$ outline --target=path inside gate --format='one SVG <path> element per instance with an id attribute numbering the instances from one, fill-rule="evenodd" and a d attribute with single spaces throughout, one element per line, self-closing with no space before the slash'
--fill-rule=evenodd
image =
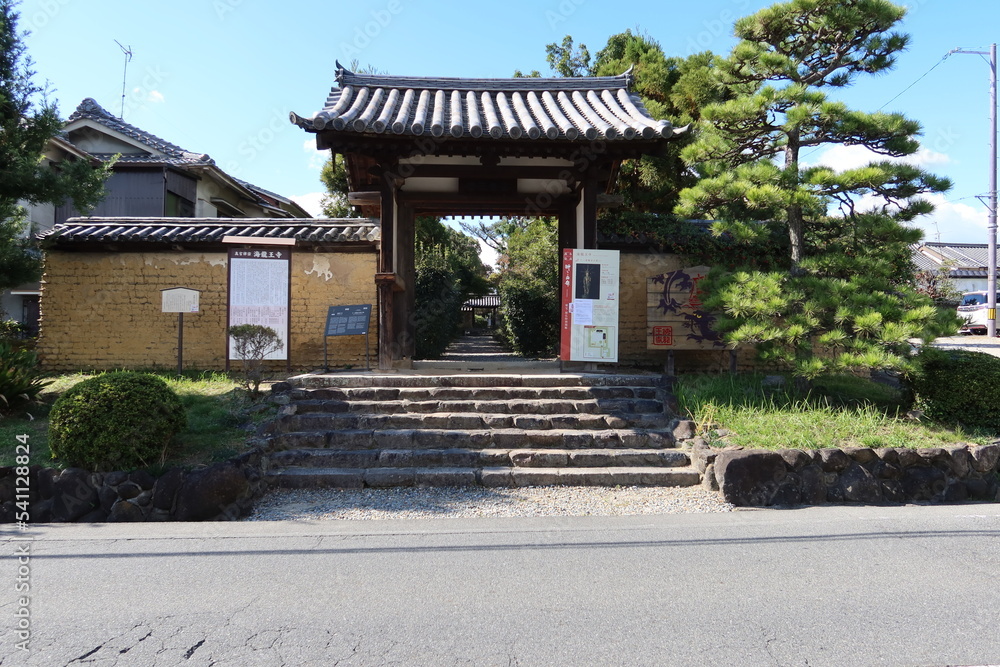
<path id="1" fill-rule="evenodd" d="M 453 361 L 474 362 L 478 361 L 489 362 L 515 362 L 524 361 L 524 358 L 508 350 L 490 334 L 466 334 L 452 342 L 440 358 L 445 361 Z"/>
<path id="2" fill-rule="evenodd" d="M 413 362 L 414 370 L 431 371 L 500 372 L 504 371 L 521 372 L 558 371 L 559 363 L 554 357 L 547 359 L 535 359 L 522 357 L 508 350 L 488 333 L 465 334 L 451 343 L 439 359 Z"/>

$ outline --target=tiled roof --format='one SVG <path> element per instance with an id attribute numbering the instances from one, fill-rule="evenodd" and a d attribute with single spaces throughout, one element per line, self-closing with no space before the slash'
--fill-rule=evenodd
<path id="1" fill-rule="evenodd" d="M 85 98 L 68 119 L 69 123 L 81 119 L 89 119 L 119 133 L 129 137 L 174 159 L 179 160 L 186 164 L 195 163 L 214 164 L 213 160 L 206 154 L 193 153 L 154 135 L 144 131 L 116 117 L 102 107 L 93 98 Z"/>
<path id="2" fill-rule="evenodd" d="M 293 239 L 306 244 L 374 242 L 380 238 L 379 224 L 369 219 L 292 219 L 250 218 L 242 219 L 204 218 L 114 218 L 83 217 L 70 219 L 65 223 L 57 225 L 40 237 L 48 245 L 99 243 L 221 243 L 226 236 Z"/>
<path id="3" fill-rule="evenodd" d="M 489 139 L 620 140 L 664 138 L 672 136 L 674 129 L 669 121 L 652 119 L 637 95 L 629 92 L 632 72 L 610 77 L 475 79 L 406 77 L 356 74 L 345 69 L 337 62 L 337 87 L 333 88 L 323 109 L 312 118 L 304 118 L 292 113 L 290 117 L 293 123 L 311 132 L 327 130 L 384 135 L 469 137 Z"/>
<path id="4" fill-rule="evenodd" d="M 919 251 L 924 248 L 931 254 L 940 257 L 943 261 L 950 262 L 956 268 L 984 268 L 988 266 L 988 249 L 987 244 L 926 242 L 918 246 L 916 254 L 923 254 Z M 935 261 L 936 267 L 940 267 L 941 261 Z"/>
<path id="5" fill-rule="evenodd" d="M 500 296 L 496 294 L 492 294 L 479 297 L 472 298 L 465 301 L 462 307 L 462 311 L 469 311 L 475 308 L 499 308 L 501 304 L 500 301 Z"/>

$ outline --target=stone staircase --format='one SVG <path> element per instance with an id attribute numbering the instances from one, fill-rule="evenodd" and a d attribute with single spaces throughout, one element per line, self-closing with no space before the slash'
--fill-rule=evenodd
<path id="1" fill-rule="evenodd" d="M 275 400 L 285 404 L 279 417 L 265 426 L 261 434 L 270 453 L 269 484 L 279 487 L 382 488 L 396 486 L 468 486 L 502 487 L 552 485 L 652 486 L 690 486 L 701 481 L 686 452 L 674 448 L 673 415 L 664 409 L 668 397 L 660 376 L 535 373 L 483 375 L 453 374 L 431 375 L 306 375 L 290 379 L 291 388 Z"/>

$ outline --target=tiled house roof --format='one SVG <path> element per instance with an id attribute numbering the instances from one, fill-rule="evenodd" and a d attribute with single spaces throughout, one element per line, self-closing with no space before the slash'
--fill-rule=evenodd
<path id="1" fill-rule="evenodd" d="M 912 260 L 918 270 L 937 271 L 946 266 L 949 268 L 949 278 L 983 278 L 988 276 L 988 244 L 926 242 L 913 247 Z"/>
<path id="2" fill-rule="evenodd" d="M 200 154 L 188 151 L 174 144 L 134 126 L 116 117 L 102 107 L 93 98 L 85 98 L 68 119 L 68 124 L 80 119 L 91 120 L 119 133 L 129 137 L 167 156 L 167 160 L 157 160 L 160 156 L 149 156 L 123 155 L 120 161 L 125 162 L 133 161 L 156 162 L 168 161 L 174 164 L 214 164 L 214 160 L 206 154 Z"/>
<path id="3" fill-rule="evenodd" d="M 255 218 L 228 219 L 222 218 L 114 218 L 80 217 L 56 226 L 41 236 L 43 244 L 50 247 L 83 246 L 91 244 L 126 243 L 157 244 L 219 244 L 228 236 L 252 237 L 266 239 L 294 239 L 300 244 L 359 243 L 373 243 L 379 240 L 379 224 L 369 219 L 289 219 Z"/>
<path id="4" fill-rule="evenodd" d="M 308 131 L 332 130 L 371 134 L 496 139 L 540 139 L 572 141 L 651 139 L 671 136 L 675 131 L 669 121 L 652 119 L 637 95 L 630 92 L 631 72 L 609 77 L 474 79 L 409 77 L 357 74 L 346 70 L 337 62 L 337 87 L 333 88 L 322 110 L 310 119 L 291 113 L 291 122 Z"/>

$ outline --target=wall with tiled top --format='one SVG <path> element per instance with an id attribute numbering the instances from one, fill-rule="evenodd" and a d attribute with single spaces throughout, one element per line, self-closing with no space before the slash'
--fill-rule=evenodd
<path id="1" fill-rule="evenodd" d="M 43 278 L 41 332 L 37 348 L 42 366 L 48 370 L 143 368 L 177 368 L 177 313 L 161 313 L 161 290 L 178 286 L 201 290 L 199 313 L 184 314 L 183 368 L 221 370 L 225 367 L 226 339 L 227 260 L 225 253 L 172 252 L 78 252 L 48 251 Z M 373 252 L 322 253 L 300 252 L 292 255 L 291 364 L 295 370 L 315 370 L 323 366 L 323 338 L 327 309 L 332 305 L 373 304 L 369 341 L 373 364 L 377 364 L 376 293 L 373 279 L 377 255 Z M 330 367 L 365 366 L 365 336 L 329 338 Z M 272 363 L 283 370 L 284 361 Z"/>

